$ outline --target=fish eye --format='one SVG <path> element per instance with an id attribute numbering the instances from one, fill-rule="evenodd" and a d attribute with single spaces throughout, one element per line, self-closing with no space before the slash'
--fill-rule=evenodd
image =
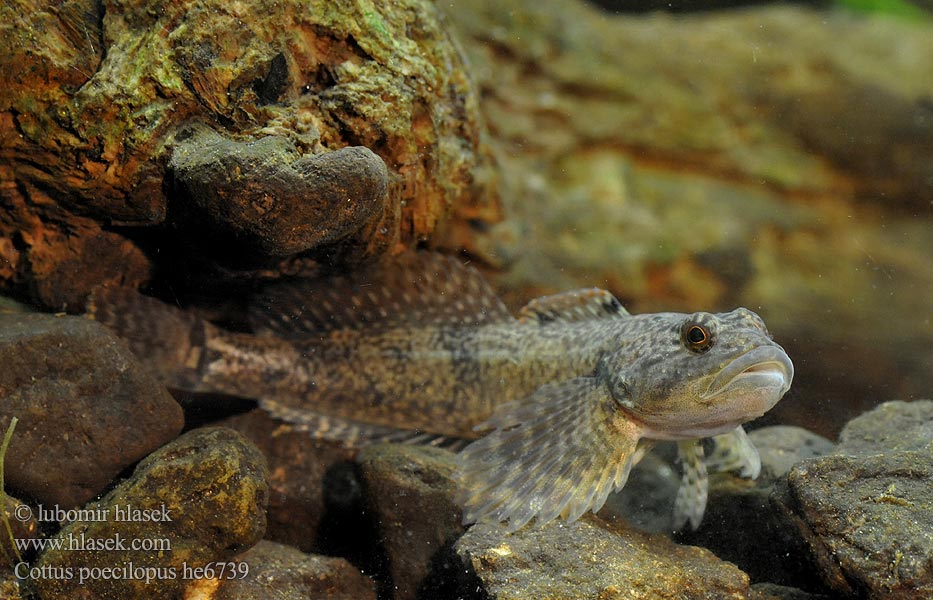
<path id="1" fill-rule="evenodd" d="M 701 325 L 689 322 L 684 327 L 682 333 L 682 338 L 685 345 L 690 351 L 697 353 L 702 353 L 708 350 L 712 344 L 712 339 L 709 330 Z"/>

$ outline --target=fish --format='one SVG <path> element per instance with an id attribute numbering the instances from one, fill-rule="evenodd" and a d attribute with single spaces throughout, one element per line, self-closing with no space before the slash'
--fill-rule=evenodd
<path id="1" fill-rule="evenodd" d="M 457 481 L 465 522 L 505 522 L 508 531 L 561 517 L 569 521 L 602 508 L 609 494 L 623 488 L 633 466 L 659 441 L 676 442 L 683 479 L 674 502 L 674 528 L 699 527 L 707 503 L 708 470 L 728 470 L 753 479 L 760 473 L 760 457 L 741 425 L 766 413 L 789 390 L 793 377 L 793 363 L 756 313 L 742 307 L 725 313 L 629 313 L 612 293 L 598 288 L 574 290 L 534 299 L 513 315 L 478 271 L 454 258 L 431 252 L 415 252 L 351 273 L 272 284 L 249 301 L 250 332 L 230 331 L 185 310 L 126 288 L 98 288 L 88 300 L 87 315 L 111 328 L 171 388 L 252 398 L 272 416 L 290 423 L 314 436 L 358 447 L 378 440 L 437 444 L 459 439 Z M 704 453 L 703 438 L 712 438 L 711 453 Z"/>

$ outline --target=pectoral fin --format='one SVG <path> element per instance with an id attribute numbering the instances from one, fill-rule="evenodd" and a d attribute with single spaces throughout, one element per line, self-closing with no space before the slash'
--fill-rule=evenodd
<path id="1" fill-rule="evenodd" d="M 535 517 L 539 523 L 550 521 L 559 515 L 574 521 L 587 510 L 599 511 L 611 491 L 620 489 L 626 482 L 636 454 L 640 432 L 639 427 L 625 416 L 600 380 L 591 376 L 542 386 L 531 396 L 519 402 L 507 404 L 484 425 L 495 429 L 488 435 L 470 444 L 459 454 L 461 495 L 464 506 L 464 522 L 509 520 L 508 529 L 513 532 Z"/>
<path id="2" fill-rule="evenodd" d="M 699 526 L 705 512 L 708 492 L 708 479 L 703 447 L 699 440 L 678 442 L 678 458 L 682 466 L 682 481 L 675 500 L 673 523 L 674 529 L 681 529 L 689 522 L 691 529 L 696 530 Z"/>
<path id="3" fill-rule="evenodd" d="M 756 479 L 760 473 L 761 463 L 759 453 L 749 439 L 743 427 L 738 426 L 733 431 L 713 437 L 714 448 L 706 460 L 707 469 L 718 471 L 737 471 L 743 477 Z"/>

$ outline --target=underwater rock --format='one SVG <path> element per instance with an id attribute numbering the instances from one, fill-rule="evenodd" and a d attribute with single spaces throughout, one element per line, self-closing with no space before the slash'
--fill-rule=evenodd
<path id="1" fill-rule="evenodd" d="M 249 412 L 224 419 L 217 424 L 237 430 L 259 448 L 265 456 L 268 466 L 269 498 L 265 539 L 293 546 L 304 552 L 342 553 L 345 549 L 343 545 L 353 541 L 353 521 L 358 520 L 360 499 L 358 483 L 352 477 L 352 459 L 356 452 L 334 443 L 314 439 L 305 432 L 294 426 L 274 419 L 261 409 L 255 409 Z"/>
<path id="2" fill-rule="evenodd" d="M 364 146 L 386 161 L 391 183 L 384 203 L 347 206 L 353 226 L 338 223 L 332 230 L 348 234 L 339 245 L 328 244 L 326 260 L 356 264 L 402 245 L 410 246 L 430 236 L 440 225 L 467 230 L 501 218 L 477 99 L 460 53 L 431 0 L 400 0 L 386 3 L 289 0 L 241 3 L 232 9 L 226 0 L 198 0 L 170 5 L 154 0 L 127 0 L 116 11 L 95 0 L 66 2 L 13 0 L 0 6 L 0 137 L 0 207 L 0 284 L 57 309 L 66 298 L 71 310 L 82 304 L 71 300 L 106 280 L 137 286 L 148 277 L 149 260 L 138 248 L 148 249 L 158 272 L 185 282 L 195 261 L 172 261 L 180 253 L 206 254 L 213 246 L 194 225 L 186 241 L 198 249 L 179 248 L 186 217 L 168 183 L 168 161 L 191 123 L 208 123 L 233 140 L 247 143 L 273 136 L 293 142 L 303 160 L 314 161 L 348 146 Z M 287 238 L 280 230 L 260 246 L 273 254 L 292 252 L 334 239 L 327 235 Z M 227 190 L 241 207 L 257 200 L 256 211 L 263 211 L 266 202 L 245 185 L 242 200 L 232 185 Z M 98 237 L 131 258 L 121 265 L 114 250 L 103 255 L 91 250 Z M 291 178 L 297 194 L 308 187 L 297 177 Z M 281 175 L 281 170 L 253 171 L 253 183 L 258 174 Z M 281 267 L 267 256 L 272 275 Z M 236 243 L 223 256 L 238 256 Z M 119 232 L 100 230 L 118 224 Z"/>
<path id="3" fill-rule="evenodd" d="M 590 515 L 574 522 L 553 521 L 540 527 L 530 526 L 510 535 L 499 525 L 480 524 L 472 527 L 455 543 L 455 550 L 468 572 L 461 582 L 463 597 L 492 597 L 504 600 L 611 598 L 631 598 L 635 599 L 676 598 L 685 600 L 717 598 L 748 598 L 751 594 L 747 576 L 732 564 L 720 560 L 705 549 L 676 545 L 664 536 L 644 534 L 620 524 L 608 524 Z"/>
<path id="4" fill-rule="evenodd" d="M 37 304 L 55 311 L 79 312 L 83 309 L 86 297 L 97 286 L 106 285 L 138 286 L 149 280 L 152 264 L 138 247 L 117 233 L 103 229 L 102 225 L 88 218 L 74 216 L 66 221 L 55 219 L 44 221 L 29 212 L 37 206 L 49 206 L 55 202 L 37 190 L 31 194 L 32 204 L 26 200 L 27 196 L 19 189 L 0 189 L 0 283 L 8 281 L 7 287 L 17 288 Z M 15 232 L 7 238 L 2 237 L 4 228 L 13 228 Z"/>
<path id="5" fill-rule="evenodd" d="M 6 486 L 43 503 L 67 509 L 83 504 L 99 493 L 126 467 L 178 435 L 183 425 L 183 411 L 163 387 L 134 358 L 125 345 L 99 324 L 82 318 L 39 314 L 0 314 L 0 429 L 4 430 L 13 415 L 19 419 L 6 458 Z"/>
<path id="6" fill-rule="evenodd" d="M 248 569 L 238 567 L 247 573 L 244 577 L 205 579 L 190 583 L 185 592 L 184 600 L 250 600 L 254 599 L 301 600 L 324 598 L 332 600 L 375 600 L 373 582 L 343 558 L 308 555 L 288 546 L 264 540 L 235 559 L 237 563 L 247 565 Z"/>
<path id="7" fill-rule="evenodd" d="M 833 455 L 802 462 L 792 468 L 788 477 L 788 495 L 783 502 L 806 543 L 826 585 L 838 593 L 879 600 L 920 599 L 933 597 L 933 475 L 933 400 L 909 402 L 888 402 L 850 422 L 842 432 L 839 445 Z"/>
<path id="8" fill-rule="evenodd" d="M 802 428 L 787 426 L 773 426 L 751 431 L 748 436 L 759 452 L 762 465 L 760 476 L 754 481 L 727 473 L 718 473 L 711 476 L 706 515 L 698 531 L 680 531 L 677 541 L 707 548 L 724 560 L 730 561 L 745 571 L 753 581 L 768 582 L 810 590 L 822 590 L 822 584 L 814 572 L 804 545 L 781 512 L 773 504 L 771 497 L 781 485 L 792 466 L 800 461 L 828 454 L 834 449 L 832 442 Z"/>
<path id="9" fill-rule="evenodd" d="M 263 536 L 268 492 L 265 461 L 260 452 L 240 434 L 225 428 L 204 428 L 191 431 L 155 452 L 139 463 L 132 475 L 103 498 L 84 507 L 95 520 L 79 520 L 64 526 L 55 538 L 64 540 L 65 548 L 46 550 L 32 566 L 35 576 L 28 581 L 44 600 L 70 599 L 121 600 L 132 598 L 174 599 L 193 576 L 193 569 L 228 561 L 256 543 Z M 95 548 L 87 544 L 123 540 L 115 549 Z M 69 544 L 80 544 L 83 549 L 69 551 Z"/>
<path id="10" fill-rule="evenodd" d="M 869 456 L 877 454 L 889 454 L 910 451 L 922 451 L 930 449 L 933 444 L 933 400 L 918 400 L 913 402 L 891 401 L 881 404 L 873 410 L 849 422 L 840 434 L 836 454 L 851 456 Z"/>
<path id="11" fill-rule="evenodd" d="M 381 158 L 365 147 L 347 147 L 332 152 L 300 156 L 293 141 L 283 136 L 270 136 L 247 142 L 232 141 L 207 128 L 199 128 L 189 133 L 175 147 L 169 164 L 176 182 L 186 194 L 188 203 L 196 207 L 209 226 L 224 233 L 229 240 L 252 245 L 258 250 L 274 256 L 286 256 L 338 241 L 356 233 L 374 217 L 382 215 L 387 189 L 387 170 Z"/>
<path id="12" fill-rule="evenodd" d="M 386 554 L 395 598 L 401 600 L 420 598 L 443 597 L 442 587 L 453 586 L 455 562 L 450 559 L 450 546 L 463 532 L 461 507 L 454 501 L 456 485 L 453 479 L 456 468 L 453 453 L 443 449 L 424 446 L 393 444 L 382 444 L 365 448 L 357 457 L 366 504 L 375 516 L 378 533 Z"/>

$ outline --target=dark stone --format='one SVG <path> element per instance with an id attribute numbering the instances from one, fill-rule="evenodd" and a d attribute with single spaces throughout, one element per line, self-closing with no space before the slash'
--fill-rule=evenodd
<path id="1" fill-rule="evenodd" d="M 293 546 L 305 552 L 317 552 L 338 553 L 345 549 L 339 546 L 347 542 L 352 520 L 359 520 L 359 490 L 354 481 L 338 486 L 333 484 L 337 474 L 342 472 L 339 465 L 348 465 L 356 452 L 336 444 L 314 439 L 296 427 L 274 419 L 259 408 L 249 412 L 222 420 L 220 424 L 238 431 L 254 443 L 265 455 L 269 468 L 269 495 L 268 522 L 265 538 Z M 335 523 L 344 523 L 340 530 L 335 530 Z M 325 481 L 332 484 L 329 490 L 324 489 Z"/>
<path id="2" fill-rule="evenodd" d="M 186 597 L 196 598 L 205 597 L 211 600 L 251 600 L 255 599 L 300 600 L 323 598 L 331 600 L 376 600 L 372 581 L 344 559 L 340 558 L 305 554 L 291 547 L 268 541 L 260 541 L 257 545 L 238 557 L 236 562 L 247 565 L 246 576 L 223 580 L 218 587 L 216 580 L 203 580 L 191 583 L 186 590 Z M 203 597 L 197 593 L 202 590 L 207 592 Z"/>
<path id="3" fill-rule="evenodd" d="M 29 580 L 43 600 L 68 599 L 84 600 L 175 599 L 193 575 L 191 570 L 218 561 L 228 561 L 253 545 L 261 538 L 265 528 L 265 512 L 268 498 L 267 473 L 263 455 L 240 434 L 225 428 L 205 428 L 191 431 L 147 457 L 137 467 L 131 477 L 101 499 L 84 507 L 105 518 L 69 523 L 56 536 L 63 540 L 109 540 L 118 535 L 128 546 L 133 539 L 162 546 L 141 550 L 124 549 L 112 551 L 86 549 L 82 551 L 46 550 L 32 566 L 52 575 Z M 158 518 L 153 520 L 120 518 L 119 509 L 126 516 L 129 510 L 151 510 Z M 93 571 L 110 568 L 116 572 Z"/>
<path id="4" fill-rule="evenodd" d="M 873 599 L 917 599 L 933 597 L 933 478 L 933 401 L 889 402 L 853 420 L 844 429 L 835 455 L 802 462 L 793 467 L 788 477 L 788 490 L 782 502 L 799 534 L 805 541 L 826 585 L 838 593 Z"/>
<path id="5" fill-rule="evenodd" d="M 461 507 L 454 501 L 456 485 L 453 479 L 456 467 L 453 453 L 440 448 L 395 444 L 382 444 L 363 449 L 358 458 L 365 503 L 375 515 L 378 532 L 387 556 L 395 598 L 401 600 L 438 597 L 440 589 L 447 583 L 454 563 L 449 560 L 449 547 L 463 532 Z"/>
<path id="6" fill-rule="evenodd" d="M 123 469 L 176 436 L 183 426 L 182 410 L 162 386 L 141 366 L 124 345 L 99 324 L 86 319 L 38 314 L 0 314 L 0 430 L 5 430 L 13 415 L 19 419 L 6 458 L 6 486 L 43 503 L 68 508 L 83 504 L 101 492 Z"/>
<path id="7" fill-rule="evenodd" d="M 374 217 L 381 216 L 387 190 L 388 173 L 382 159 L 365 147 L 347 147 L 332 152 L 300 156 L 293 140 L 284 137 L 270 136 L 247 142 L 234 141 L 206 128 L 198 128 L 176 145 L 170 164 L 176 182 L 199 212 L 199 216 L 218 231 L 245 242 L 270 255 L 287 256 L 335 242 L 357 232 Z"/>
<path id="8" fill-rule="evenodd" d="M 912 402 L 892 401 L 879 405 L 873 410 L 849 422 L 841 432 L 836 453 L 851 456 L 881 454 L 908 451 L 922 451 L 929 448 L 933 440 L 933 401 L 919 400 Z"/>
<path id="9" fill-rule="evenodd" d="M 608 524 L 591 515 L 575 522 L 553 521 L 540 527 L 526 527 L 510 535 L 501 526 L 484 524 L 472 527 L 453 547 L 470 576 L 463 578 L 461 596 L 506 599 L 557 598 L 568 599 L 676 598 L 684 600 L 722 598 L 747 598 L 750 593 L 748 577 L 732 564 L 720 560 L 705 549 L 677 545 L 664 536 L 644 534 L 621 524 Z"/>

